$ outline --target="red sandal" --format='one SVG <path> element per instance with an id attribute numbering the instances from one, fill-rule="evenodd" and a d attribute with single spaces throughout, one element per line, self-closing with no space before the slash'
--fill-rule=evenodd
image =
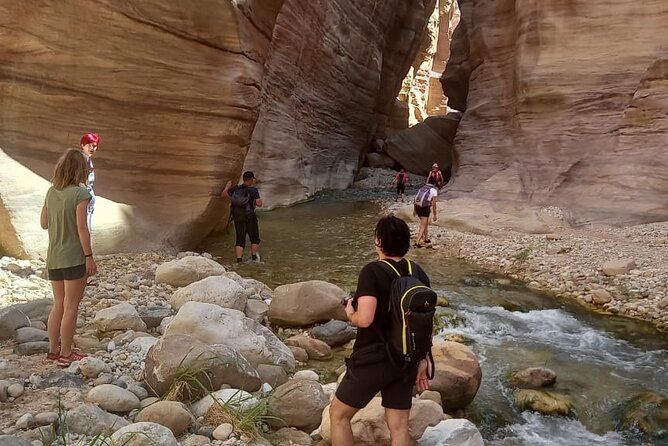
<path id="1" fill-rule="evenodd" d="M 73 362 L 79 361 L 85 357 L 86 357 L 86 355 L 80 352 L 78 352 L 73 350 L 70 354 L 70 355 L 66 357 L 60 356 L 59 357 L 57 361 L 57 365 L 61 367 L 66 367 L 70 366 Z"/>
<path id="2" fill-rule="evenodd" d="M 58 353 L 52 353 L 48 352 L 44 360 L 44 362 L 55 362 L 59 360 L 60 354 Z"/>

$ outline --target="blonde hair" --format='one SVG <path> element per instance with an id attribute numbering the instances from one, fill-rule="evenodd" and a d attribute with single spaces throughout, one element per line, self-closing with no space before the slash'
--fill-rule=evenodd
<path id="1" fill-rule="evenodd" d="M 68 186 L 75 185 L 85 184 L 89 171 L 89 166 L 85 156 L 80 150 L 76 149 L 70 148 L 60 157 L 55 167 L 53 176 L 51 182 L 56 189 L 61 190 Z"/>

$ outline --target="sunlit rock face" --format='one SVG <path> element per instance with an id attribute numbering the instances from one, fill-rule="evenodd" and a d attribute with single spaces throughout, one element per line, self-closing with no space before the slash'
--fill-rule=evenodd
<path id="1" fill-rule="evenodd" d="M 383 124 L 403 78 L 415 54 L 435 0 L 352 1 L 254 0 L 154 1 L 0 1 L 0 146 L 8 156 L 41 177 L 50 178 L 54 163 L 66 147 L 77 146 L 81 133 L 96 130 L 103 138 L 94 159 L 97 176 L 96 193 L 105 200 L 93 216 L 94 243 L 104 240 L 103 252 L 152 248 L 191 246 L 209 232 L 216 223 L 227 218 L 228 202 L 215 197 L 228 179 L 238 180 L 250 146 L 252 155 L 246 164 L 257 173 L 266 203 L 271 207 L 299 201 L 324 188 L 341 188 L 351 183 L 361 150 Z"/>
<path id="2" fill-rule="evenodd" d="M 453 143 L 458 165 L 454 172 L 454 181 L 448 187 L 453 196 L 469 195 L 490 200 L 558 205 L 571 211 L 576 221 L 627 224 L 668 219 L 668 175 L 668 153 L 665 136 L 668 131 L 668 57 L 665 50 L 668 44 L 668 4 L 661 0 L 630 2 L 624 0 L 514 1 L 479 2 L 460 0 L 462 23 L 455 33 L 452 56 L 444 77 L 444 83 L 450 106 L 465 111 Z M 468 96 L 464 102 L 461 87 L 468 83 Z"/>
<path id="3" fill-rule="evenodd" d="M 351 184 L 362 150 L 367 148 L 377 132 L 384 128 L 403 78 L 414 59 L 436 0 L 393 0 L 381 1 L 333 0 L 326 1 L 286 0 L 277 19 L 267 61 L 259 116 L 254 132 L 245 168 L 255 172 L 269 207 L 284 205 L 306 199 L 319 190 L 344 188 Z"/>

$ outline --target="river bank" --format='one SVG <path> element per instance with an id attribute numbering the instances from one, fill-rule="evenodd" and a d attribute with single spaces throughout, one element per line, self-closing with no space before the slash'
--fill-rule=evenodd
<path id="1" fill-rule="evenodd" d="M 487 228 L 483 235 L 456 229 L 477 224 L 448 219 L 449 214 L 465 215 L 457 202 L 439 202 L 439 221 L 430 224 L 430 237 L 432 242 L 421 249 L 429 251 L 436 258 L 455 257 L 495 273 L 500 273 L 524 282 L 531 288 L 574 300 L 593 311 L 630 317 L 650 322 L 663 331 L 668 331 L 668 222 L 655 223 L 628 227 L 613 227 L 592 225 L 575 228 L 563 223 L 563 214 L 556 208 L 545 208 L 538 211 L 552 216 L 554 220 L 562 223 L 553 225 L 550 233 L 527 233 L 501 226 Z M 393 212 L 411 222 L 412 233 L 417 234 L 418 224 L 411 214 L 412 205 L 388 201 L 382 204 L 387 212 Z M 476 218 L 476 213 L 470 213 L 471 218 Z"/>

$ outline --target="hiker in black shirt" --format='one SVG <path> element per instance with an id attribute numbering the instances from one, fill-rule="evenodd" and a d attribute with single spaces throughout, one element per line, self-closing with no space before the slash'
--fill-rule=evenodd
<path id="1" fill-rule="evenodd" d="M 412 389 L 415 384 L 420 392 L 428 388 L 430 383 L 427 377 L 428 363 L 426 359 L 406 368 L 401 367 L 390 358 L 386 345 L 390 314 L 388 308 L 391 284 L 394 278 L 383 263 L 376 261 L 368 264 L 361 270 L 355 295 L 346 303 L 346 313 L 350 321 L 359 328 L 351 356 L 348 361 L 345 375 L 337 389 L 335 397 L 330 407 L 331 433 L 332 446 L 343 446 L 354 445 L 350 421 L 357 411 L 365 407 L 380 390 L 393 445 L 412 445 L 408 427 L 409 414 L 412 403 Z M 379 260 L 386 260 L 402 274 L 408 274 L 408 261 L 402 257 L 407 253 L 410 243 L 410 230 L 404 221 L 394 216 L 380 218 L 375 230 L 375 244 Z M 414 274 L 426 286 L 430 285 L 429 278 L 419 265 L 411 262 Z"/>
<path id="2" fill-rule="evenodd" d="M 228 181 L 220 196 L 229 196 L 231 201 L 231 216 L 234 220 L 236 233 L 235 252 L 237 262 L 241 263 L 246 241 L 247 234 L 251 243 L 251 260 L 255 262 L 260 262 L 259 251 L 259 246 L 260 242 L 258 222 L 255 211 L 256 207 L 261 207 L 263 203 L 257 188 L 253 187 L 255 179 L 253 172 L 247 171 L 243 173 L 243 184 L 232 186 L 230 181 Z"/>

